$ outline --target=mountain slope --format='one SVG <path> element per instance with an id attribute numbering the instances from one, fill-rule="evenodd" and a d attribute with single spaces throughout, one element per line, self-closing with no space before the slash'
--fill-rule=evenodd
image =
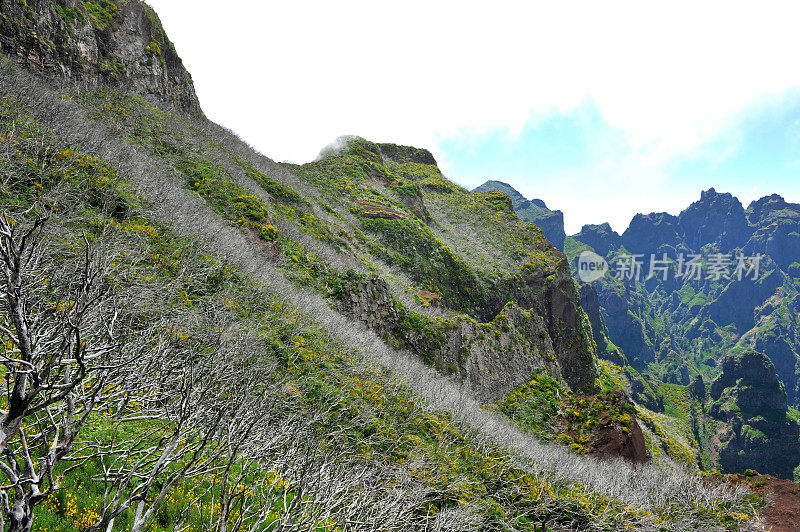
<path id="1" fill-rule="evenodd" d="M 507 398 L 540 371 L 576 413 L 599 393 L 593 338 L 563 255 L 549 245 L 535 226 L 518 221 L 504 195 L 469 193 L 444 178 L 426 151 L 353 139 L 307 166 L 278 165 L 198 114 L 167 111 L 124 89 L 55 87 L 8 62 L 0 64 L 3 211 L 21 227 L 32 227 L 45 212 L 47 236 L 42 242 L 50 264 L 78 264 L 95 249 L 108 269 L 99 277 L 121 313 L 118 362 L 126 371 L 103 392 L 128 399 L 102 405 L 73 443 L 81 467 L 66 471 L 58 487 L 45 476 L 25 482 L 45 494 L 32 525 L 38 529 L 118 528 L 171 530 L 179 526 L 279 527 L 326 530 L 531 530 L 545 526 L 558 529 L 747 528 L 758 523 L 758 501 L 723 487 L 709 487 L 694 472 L 633 465 L 617 460 L 597 461 L 557 445 L 545 445 L 484 404 Z M 75 309 L 72 302 L 45 295 L 36 323 Z M 52 417 L 21 425 L 40 450 L 50 439 L 34 432 Z M 164 457 L 170 468 L 149 470 L 135 460 L 143 454 Z M 123 457 L 114 463 L 137 473 L 122 476 L 108 469 L 113 454 Z M 104 338 L 105 328 L 87 322 L 88 338 Z M 621 413 L 611 428 L 632 427 L 633 416 Z M 47 413 L 69 420 L 69 401 Z M 64 274 L 42 285 L 56 290 L 71 277 Z M 186 459 L 194 476 L 179 476 Z M 92 454 L 95 448 L 112 449 L 112 454 Z M 91 397 L 80 406 L 92 414 Z"/>

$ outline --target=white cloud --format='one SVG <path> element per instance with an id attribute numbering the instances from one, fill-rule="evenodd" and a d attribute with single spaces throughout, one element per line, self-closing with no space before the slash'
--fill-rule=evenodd
<path id="1" fill-rule="evenodd" d="M 324 145 L 344 133 L 436 149 L 437 139 L 506 128 L 513 135 L 539 114 L 569 110 L 591 100 L 605 121 L 623 135 L 627 151 L 607 153 L 605 175 L 658 176 L 672 160 L 696 154 L 733 130 L 739 113 L 758 99 L 800 85 L 800 69 L 795 66 L 800 34 L 796 29 L 800 5 L 794 2 L 524 2 L 274 2 L 190 0 L 151 0 L 194 78 L 204 108 L 210 117 L 233 129 L 274 159 L 301 162 L 313 159 Z"/>

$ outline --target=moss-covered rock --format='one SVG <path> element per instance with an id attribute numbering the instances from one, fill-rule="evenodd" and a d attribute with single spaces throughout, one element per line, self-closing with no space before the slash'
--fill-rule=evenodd
<path id="1" fill-rule="evenodd" d="M 755 351 L 747 351 L 739 353 L 731 353 L 722 360 L 722 374 L 712 383 L 710 397 L 711 401 L 710 412 L 713 417 L 723 422 L 711 440 L 710 450 L 711 458 L 717 461 L 722 470 L 734 473 L 743 473 L 747 468 L 782 478 L 792 478 L 794 470 L 800 462 L 800 429 L 796 421 L 787 417 L 787 395 L 776 374 L 774 365 L 766 355 Z"/>

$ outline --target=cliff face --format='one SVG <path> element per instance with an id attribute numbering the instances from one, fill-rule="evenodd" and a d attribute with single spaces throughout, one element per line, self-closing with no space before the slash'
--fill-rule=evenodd
<path id="1" fill-rule="evenodd" d="M 425 283 L 437 278 L 441 286 L 427 286 L 436 293 L 436 305 L 462 311 L 445 318 L 423 316 L 411 311 L 393 299 L 390 284 L 378 277 L 354 280 L 343 284 L 337 309 L 420 356 L 440 370 L 469 385 L 483 402 L 493 403 L 527 381 L 535 371 L 550 375 L 574 390 L 592 389 L 597 374 L 590 323 L 583 311 L 564 256 L 543 239 L 539 230 L 517 220 L 509 196 L 494 191 L 466 193 L 443 181 L 432 157 L 424 150 L 351 139 L 345 151 L 328 150 L 318 164 L 328 164 L 347 159 L 348 169 L 362 164 L 369 179 L 395 191 L 402 207 L 370 205 L 368 213 L 361 207 L 352 211 L 361 218 L 369 217 L 368 230 L 392 235 L 387 244 L 412 260 L 398 262 Z M 456 255 L 459 241 L 451 239 L 452 248 L 434 238 L 431 230 L 449 220 L 462 221 L 478 214 L 483 221 L 497 216 L 502 229 L 488 236 L 492 246 L 504 245 L 528 231 L 537 244 L 521 257 L 525 261 L 511 266 L 511 275 L 495 272 L 488 276 Z M 456 224 L 440 236 L 450 239 L 460 235 L 469 235 L 469 246 L 475 241 L 468 228 Z M 401 174 L 413 168 L 414 174 Z"/>
<path id="2" fill-rule="evenodd" d="M 752 230 L 748 223 L 744 209 L 739 200 L 728 193 L 718 193 L 712 188 L 701 193 L 701 199 L 691 205 L 681 213 L 678 219 L 679 231 L 688 247 L 696 250 L 708 244 L 717 244 L 719 248 L 727 250 L 744 245 L 752 234 Z"/>
<path id="3" fill-rule="evenodd" d="M 190 76 L 165 33 L 157 16 L 152 9 L 138 0 L 0 0 L 0 48 L 5 55 L 39 74 L 58 80 L 83 83 L 93 88 L 103 83 L 152 96 L 176 110 L 196 114 L 202 113 Z"/>
<path id="4" fill-rule="evenodd" d="M 710 457 L 717 460 L 721 468 L 728 472 L 741 473 L 748 469 L 783 478 L 792 478 L 794 469 L 800 462 L 800 444 L 797 439 L 800 433 L 797 422 L 787 417 L 787 397 L 783 386 L 777 377 L 774 366 L 767 356 L 754 351 L 749 351 L 739 354 L 729 354 L 722 362 L 722 374 L 712 383 L 710 413 L 714 418 L 725 422 L 711 439 Z"/>
<path id="5" fill-rule="evenodd" d="M 574 239 L 593 248 L 599 254 L 604 256 L 619 248 L 621 244 L 621 236 L 611 228 L 610 224 L 605 223 L 597 225 L 589 224 L 583 226 L 581 232 L 573 236 Z"/>
<path id="6" fill-rule="evenodd" d="M 791 265 L 800 257 L 800 204 L 788 203 L 780 196 L 776 194 L 759 199 L 751 203 L 746 212 L 749 221 L 754 227 L 754 233 L 747 247 L 748 251 L 764 253 L 770 256 L 782 269 L 791 269 Z"/>
<path id="7" fill-rule="evenodd" d="M 579 290 L 581 305 L 587 315 L 592 327 L 593 338 L 597 346 L 597 356 L 620 366 L 626 366 L 628 362 L 622 350 L 613 344 L 608 338 L 608 330 L 602 312 L 599 296 L 594 285 L 582 283 Z"/>

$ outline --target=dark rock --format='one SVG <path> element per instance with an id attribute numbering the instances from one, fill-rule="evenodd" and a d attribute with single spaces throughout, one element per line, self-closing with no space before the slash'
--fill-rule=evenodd
<path id="1" fill-rule="evenodd" d="M 689 389 L 693 396 L 701 401 L 704 399 L 707 393 L 707 389 L 704 378 L 700 374 L 696 375 L 689 388 Z"/>
<path id="2" fill-rule="evenodd" d="M 635 215 L 626 231 L 621 235 L 621 241 L 625 248 L 632 253 L 638 253 L 647 255 L 658 252 L 664 246 L 676 246 L 681 242 L 678 233 L 678 218 L 667 213 L 652 213 L 648 215 L 640 214 Z"/>
<path id="3" fill-rule="evenodd" d="M 581 305 L 588 317 L 592 327 L 593 338 L 597 346 L 597 352 L 599 357 L 620 366 L 625 366 L 628 362 L 621 349 L 614 345 L 608 338 L 608 331 L 601 310 L 599 296 L 594 286 L 591 284 L 582 283 L 579 290 Z"/>
<path id="4" fill-rule="evenodd" d="M 691 205 L 678 216 L 678 231 L 687 247 L 693 250 L 699 250 L 707 244 L 717 244 L 720 249 L 728 250 L 743 246 L 751 236 L 752 230 L 745 215 L 744 209 L 739 200 L 728 193 L 718 193 L 712 188 L 701 193 L 701 199 Z"/>
<path id="5" fill-rule="evenodd" d="M 581 232 L 573 236 L 574 239 L 593 248 L 596 253 L 603 256 L 607 256 L 610 252 L 618 250 L 622 244 L 621 236 L 612 229 L 608 223 L 596 225 L 587 224 L 583 226 Z"/>
<path id="6" fill-rule="evenodd" d="M 628 285 L 614 280 L 601 283 L 595 283 L 598 292 L 600 304 L 604 311 L 604 318 L 610 340 L 621 349 L 627 358 L 635 367 L 642 368 L 648 363 L 655 360 L 656 351 L 657 333 L 648 319 L 641 311 L 645 306 L 642 295 L 635 291 Z"/>
<path id="7" fill-rule="evenodd" d="M 756 309 L 772 296 L 785 281 L 782 273 L 778 271 L 771 271 L 766 273 L 762 273 L 758 279 L 746 278 L 729 282 L 717 298 L 707 304 L 701 311 L 701 318 L 706 316 L 718 324 L 734 324 L 739 331 L 747 331 L 755 326 L 755 315 Z"/>
<path id="8" fill-rule="evenodd" d="M 800 204 L 788 203 L 779 195 L 772 195 L 760 199 L 751 203 L 746 212 L 749 222 L 755 226 L 755 231 L 745 248 L 749 254 L 762 253 L 770 256 L 781 268 L 788 269 L 792 264 L 800 260 Z"/>
<path id="9" fill-rule="evenodd" d="M 782 478 L 792 478 L 794 470 L 800 462 L 800 429 L 797 422 L 787 417 L 787 396 L 770 359 L 764 354 L 754 351 L 726 355 L 722 362 L 722 373 L 711 385 L 711 415 L 725 424 L 720 426 L 710 442 L 710 455 L 725 472 L 742 473 L 747 469 L 752 469 Z"/>
<path id="10" fill-rule="evenodd" d="M 15 0 L 0 0 L 0 47 L 2 53 L 35 72 L 59 81 L 95 86 L 102 83 L 153 96 L 174 109 L 194 114 L 202 113 L 190 76 L 165 33 L 157 16 L 151 8 L 139 0 L 124 2 L 103 2 L 90 14 L 82 0 L 30 0 L 26 3 Z"/>

